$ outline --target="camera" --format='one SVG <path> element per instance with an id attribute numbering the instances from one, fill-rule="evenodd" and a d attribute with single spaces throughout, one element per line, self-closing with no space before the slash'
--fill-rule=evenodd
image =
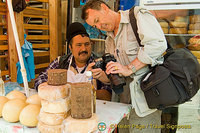
<path id="1" fill-rule="evenodd" d="M 123 92 L 123 86 L 126 85 L 126 82 L 124 77 L 120 76 L 118 75 L 120 74 L 110 74 L 108 75 L 107 75 L 111 82 L 111 86 L 113 90 L 116 94 L 119 94 Z M 100 68 L 104 71 L 106 70 L 106 67 L 107 63 L 111 61 L 116 62 L 116 60 L 112 54 L 106 53 L 102 56 L 103 57 L 96 60 L 95 61 L 95 66 L 94 64 L 93 69 Z"/>

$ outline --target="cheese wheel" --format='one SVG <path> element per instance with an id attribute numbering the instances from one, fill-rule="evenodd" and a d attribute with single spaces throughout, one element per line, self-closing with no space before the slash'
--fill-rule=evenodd
<path id="1" fill-rule="evenodd" d="M 0 117 L 2 117 L 2 110 L 5 103 L 9 101 L 9 99 L 4 96 L 0 96 Z"/>
<path id="2" fill-rule="evenodd" d="M 9 99 L 21 99 L 25 101 L 26 100 L 26 96 L 21 92 L 16 90 L 14 90 L 10 92 L 5 96 Z"/>
<path id="3" fill-rule="evenodd" d="M 168 34 L 168 28 L 162 28 L 162 29 L 164 33 L 164 34 Z"/>
<path id="4" fill-rule="evenodd" d="M 40 121 L 38 122 L 38 126 L 37 126 L 40 132 L 43 133 L 61 133 L 62 129 L 62 125 L 56 125 L 52 126 L 48 125 L 45 124 Z"/>
<path id="5" fill-rule="evenodd" d="M 54 86 L 63 85 L 67 83 L 67 70 L 65 69 L 50 69 L 47 71 L 48 75 L 48 79 L 47 83 L 50 85 L 56 85 Z"/>
<path id="6" fill-rule="evenodd" d="M 168 28 L 169 24 L 166 22 L 159 22 L 160 26 L 163 28 Z"/>
<path id="7" fill-rule="evenodd" d="M 173 21 L 169 23 L 170 27 L 173 28 L 186 28 L 188 24 L 185 22 L 176 22 L 174 21 L 173 23 Z"/>
<path id="8" fill-rule="evenodd" d="M 43 82 L 45 83 L 40 84 L 38 88 L 38 94 L 41 99 L 44 99 L 50 101 L 54 101 L 60 99 L 65 98 L 70 95 L 70 87 L 72 87 L 68 84 L 67 84 L 60 86 L 52 86 L 47 84 L 47 82 Z"/>
<path id="9" fill-rule="evenodd" d="M 26 105 L 25 101 L 24 101 L 20 99 L 13 99 L 4 104 L 3 110 L 2 111 L 2 115 L 5 120 L 9 122 L 17 122 L 19 121 L 19 117 L 20 113 L 22 110 Z"/>
<path id="10" fill-rule="evenodd" d="M 200 58 L 200 51 L 191 51 L 194 56 L 196 56 L 199 60 Z"/>
<path id="11" fill-rule="evenodd" d="M 200 22 L 200 15 L 194 15 L 190 16 L 190 23 L 192 24 Z"/>
<path id="12" fill-rule="evenodd" d="M 200 44 L 195 44 L 197 45 L 188 45 L 188 47 L 187 47 L 189 50 L 200 51 Z"/>
<path id="13" fill-rule="evenodd" d="M 38 105 L 34 104 L 30 104 L 28 105 L 24 108 L 23 109 L 20 114 L 19 119 L 20 119 L 20 123 L 28 127 L 36 127 L 38 122 L 38 117 L 40 110 L 41 107 Z"/>
<path id="14" fill-rule="evenodd" d="M 188 30 L 188 34 L 200 34 L 200 30 Z"/>
<path id="15" fill-rule="evenodd" d="M 45 124 L 50 125 L 61 125 L 64 119 L 68 117 L 70 115 L 70 111 L 61 113 L 57 114 L 59 113 L 55 114 L 56 113 L 50 113 L 44 112 L 42 109 L 39 114 L 39 121 L 40 121 Z"/>
<path id="16" fill-rule="evenodd" d="M 176 16 L 174 20 L 174 21 L 179 22 L 185 22 L 186 21 L 186 17 L 180 16 Z"/>
<path id="17" fill-rule="evenodd" d="M 69 106 L 71 106 L 70 103 L 70 98 L 68 97 L 69 98 L 62 99 L 55 101 L 49 101 L 42 99 L 41 102 L 42 106 L 42 110 L 45 112 L 52 113 L 61 113 L 69 111 L 71 107 Z"/>
<path id="18" fill-rule="evenodd" d="M 191 24 L 189 25 L 189 29 L 192 30 L 200 30 L 200 21 L 199 23 Z"/>
<path id="19" fill-rule="evenodd" d="M 187 29 L 185 28 L 170 28 L 169 33 L 170 34 L 187 34 Z"/>
<path id="20" fill-rule="evenodd" d="M 34 104 L 42 106 L 41 105 L 41 98 L 37 95 L 39 94 L 35 94 L 27 98 L 26 103 L 30 104 Z"/>
<path id="21" fill-rule="evenodd" d="M 189 44 L 192 45 L 200 44 L 200 35 L 197 35 L 189 39 Z"/>
<path id="22" fill-rule="evenodd" d="M 92 117 L 88 119 L 75 119 L 70 116 L 66 118 L 63 122 L 63 129 L 65 133 L 90 133 L 95 131 L 96 129 L 97 131 L 98 123 L 98 118 L 96 114 L 94 113 Z"/>

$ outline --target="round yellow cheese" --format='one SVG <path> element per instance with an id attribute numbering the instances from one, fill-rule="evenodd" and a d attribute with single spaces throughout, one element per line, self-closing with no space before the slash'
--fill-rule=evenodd
<path id="1" fill-rule="evenodd" d="M 19 119 L 20 119 L 20 123 L 24 125 L 29 127 L 33 127 L 37 126 L 38 121 L 38 117 L 40 110 L 40 108 L 41 106 L 33 104 L 30 104 L 28 105 L 24 108 L 23 109 L 20 114 Z"/>
<path id="2" fill-rule="evenodd" d="M 22 110 L 26 105 L 25 101 L 24 101 L 20 99 L 13 99 L 11 100 L 6 103 L 5 104 L 2 111 L 2 115 L 5 120 L 9 122 L 17 122 L 19 121 L 19 117 L 20 113 Z"/>
<path id="3" fill-rule="evenodd" d="M 42 106 L 41 105 L 41 98 L 37 95 L 39 94 L 35 94 L 27 98 L 26 103 L 30 104 L 34 104 Z"/>
<path id="4" fill-rule="evenodd" d="M 4 96 L 0 96 L 0 117 L 2 117 L 2 110 L 5 103 L 9 101 L 9 99 Z"/>
<path id="5" fill-rule="evenodd" d="M 25 101 L 26 100 L 26 96 L 21 92 L 16 90 L 14 90 L 10 92 L 5 96 L 9 99 L 21 99 Z"/>

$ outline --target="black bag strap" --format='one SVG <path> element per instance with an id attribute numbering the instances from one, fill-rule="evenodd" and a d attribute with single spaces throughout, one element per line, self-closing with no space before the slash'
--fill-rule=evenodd
<path id="1" fill-rule="evenodd" d="M 137 32 L 138 30 L 137 24 L 134 12 L 135 6 L 133 6 L 129 11 L 129 16 L 131 25 L 136 38 L 138 43 L 140 47 L 144 47 L 141 45 L 141 41 Z"/>

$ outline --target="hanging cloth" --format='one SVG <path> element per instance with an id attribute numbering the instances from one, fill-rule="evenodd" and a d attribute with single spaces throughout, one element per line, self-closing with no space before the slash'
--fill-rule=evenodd
<path id="1" fill-rule="evenodd" d="M 24 34 L 24 44 L 21 48 L 22 50 L 22 54 L 25 68 L 26 70 L 28 83 L 29 82 L 31 81 L 31 79 L 35 79 L 35 72 L 34 57 L 33 53 L 32 44 L 26 40 L 26 36 L 28 35 Z M 19 62 L 18 61 L 16 65 L 17 67 L 17 81 L 19 84 L 23 83 L 23 80 L 21 72 L 21 67 Z"/>

